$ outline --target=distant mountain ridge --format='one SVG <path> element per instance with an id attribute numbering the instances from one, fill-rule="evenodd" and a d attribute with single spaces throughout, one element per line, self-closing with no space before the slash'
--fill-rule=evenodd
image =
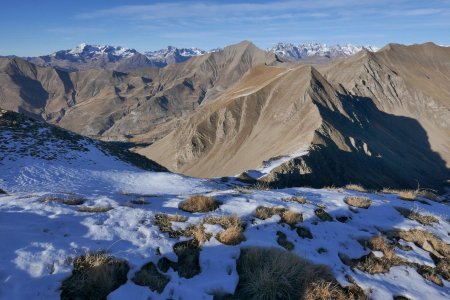
<path id="1" fill-rule="evenodd" d="M 92 69 L 101 69 L 128 72 L 141 68 L 152 67 L 161 68 L 171 64 L 180 63 L 194 57 L 223 50 L 218 48 L 207 51 L 196 47 L 186 48 L 180 48 L 173 46 L 169 46 L 163 49 L 152 51 L 145 51 L 142 53 L 134 49 L 120 46 L 102 45 L 91 45 L 83 43 L 71 49 L 57 51 L 50 54 L 36 57 L 29 57 L 23 58 L 29 61 L 40 66 L 49 66 L 68 71 L 80 71 Z M 279 43 L 266 50 L 275 54 L 281 58 L 295 61 L 304 60 L 312 60 L 316 62 L 325 61 L 337 57 L 345 57 L 353 55 L 365 48 L 371 51 L 375 51 L 379 48 L 372 46 L 361 46 L 349 44 L 341 45 L 329 45 L 318 43 L 303 44 L 295 45 L 291 43 Z"/>
<path id="2" fill-rule="evenodd" d="M 296 60 L 300 60 L 309 57 L 317 56 L 330 58 L 350 56 L 359 52 L 365 48 L 370 51 L 375 52 L 380 49 L 376 47 L 368 45 L 369 46 L 363 46 L 350 44 L 340 45 L 338 44 L 334 45 L 330 45 L 319 43 L 315 43 L 303 44 L 295 45 L 291 43 L 279 43 L 272 47 L 267 50 L 274 53 L 279 56 Z"/>

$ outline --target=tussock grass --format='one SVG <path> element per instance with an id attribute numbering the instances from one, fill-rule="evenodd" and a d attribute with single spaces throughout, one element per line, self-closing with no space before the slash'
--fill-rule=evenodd
<path id="1" fill-rule="evenodd" d="M 187 221 L 187 217 L 179 215 L 155 214 L 155 224 L 159 227 L 160 231 L 164 233 L 168 233 L 170 237 L 175 238 L 177 238 L 183 235 L 183 232 L 178 230 L 174 230 L 172 227 L 172 222 L 183 222 Z"/>
<path id="2" fill-rule="evenodd" d="M 213 224 L 222 226 L 225 229 L 216 236 L 217 240 L 224 244 L 229 245 L 236 245 L 246 240 L 243 232 L 245 228 L 245 223 L 241 220 L 239 216 L 235 215 L 231 215 L 229 216 L 208 216 L 204 218 L 203 222 L 209 224 Z"/>
<path id="3" fill-rule="evenodd" d="M 425 215 L 421 214 L 417 211 L 414 211 L 406 208 L 400 207 L 395 207 L 396 210 L 403 216 L 411 220 L 414 220 L 424 225 L 431 225 L 434 223 L 439 223 L 439 220 L 435 217 L 431 215 Z"/>
<path id="4" fill-rule="evenodd" d="M 290 252 L 274 248 L 262 248 L 252 247 L 241 249 L 240 257 L 237 262 L 237 269 L 239 276 L 239 282 L 236 289 L 234 297 L 238 299 L 304 299 L 308 295 L 309 299 L 319 299 L 317 298 L 311 298 L 313 295 L 314 283 L 325 282 L 331 282 L 335 283 L 336 281 L 328 268 L 322 265 L 314 264 Z"/>
<path id="5" fill-rule="evenodd" d="M 282 198 L 282 201 L 289 202 L 293 202 L 301 204 L 306 204 L 308 202 L 305 197 L 301 196 L 293 196 L 291 197 L 286 197 Z"/>
<path id="6" fill-rule="evenodd" d="M 297 234 L 302 238 L 314 239 L 313 238 L 313 236 L 311 232 L 307 227 L 299 226 L 296 229 Z"/>
<path id="7" fill-rule="evenodd" d="M 179 207 L 181 210 L 193 213 L 198 212 L 208 212 L 216 210 L 220 205 L 219 201 L 218 203 L 214 198 L 208 196 L 200 195 L 194 195 L 196 196 L 192 196 L 186 200 L 180 202 Z"/>
<path id="8" fill-rule="evenodd" d="M 336 281 L 327 281 L 321 280 L 316 282 L 312 282 L 308 287 L 306 291 L 303 299 L 306 300 L 369 300 L 370 298 L 365 295 L 360 287 L 355 286 L 354 284 L 350 286 L 350 288 L 345 289 L 340 286 Z"/>
<path id="9" fill-rule="evenodd" d="M 79 213 L 80 212 L 97 213 L 109 212 L 107 211 L 114 209 L 111 207 L 94 207 L 86 206 L 82 206 L 78 208 Z"/>
<path id="10" fill-rule="evenodd" d="M 96 252 L 94 253 L 88 253 L 83 256 L 76 257 L 73 261 L 73 268 L 72 275 L 62 282 L 61 291 L 61 299 L 67 300 L 72 299 L 106 299 L 108 294 L 116 289 L 120 286 L 126 283 L 129 266 L 126 261 L 118 259 L 103 252 Z"/>
<path id="11" fill-rule="evenodd" d="M 417 197 L 420 197 L 435 201 L 439 198 L 437 194 L 433 190 L 425 189 L 419 189 L 419 188 L 415 190 L 409 189 L 411 190 L 404 189 L 406 190 L 400 190 L 394 189 L 386 188 L 381 191 L 382 193 L 386 193 L 397 194 L 399 198 L 403 200 L 412 201 L 417 200 Z"/>
<path id="12" fill-rule="evenodd" d="M 366 190 L 363 186 L 356 184 L 347 184 L 345 187 L 345 189 L 350 190 L 361 192 L 367 192 L 367 188 Z"/>
<path id="13" fill-rule="evenodd" d="M 233 226 L 228 228 L 221 232 L 217 235 L 217 240 L 218 240 L 222 243 L 228 245 L 235 245 L 239 244 L 243 241 L 245 241 L 245 237 L 240 227 Z"/>
<path id="14" fill-rule="evenodd" d="M 303 222 L 303 215 L 300 213 L 295 212 L 290 210 L 285 210 L 281 215 L 281 222 L 285 223 L 291 226 L 295 226 L 297 223 L 302 222 Z"/>
<path id="15" fill-rule="evenodd" d="M 353 196 L 349 196 L 344 198 L 344 202 L 348 205 L 355 207 L 366 209 L 367 209 L 371 206 L 372 202 L 369 198 L 363 197 Z"/>
<path id="16" fill-rule="evenodd" d="M 196 225 L 190 225 L 187 229 L 183 231 L 183 235 L 186 236 L 190 236 L 195 240 L 201 245 L 210 239 L 212 235 L 211 234 L 206 232 L 204 227 L 203 224 L 198 224 Z"/>
<path id="17" fill-rule="evenodd" d="M 258 218 L 262 220 L 265 220 L 270 218 L 275 215 L 283 213 L 286 209 L 281 207 L 272 207 L 258 206 L 255 211 L 254 215 Z"/>

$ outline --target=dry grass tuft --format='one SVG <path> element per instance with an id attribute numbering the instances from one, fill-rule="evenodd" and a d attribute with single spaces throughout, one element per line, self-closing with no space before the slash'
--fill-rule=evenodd
<path id="1" fill-rule="evenodd" d="M 169 276 L 160 273 L 154 263 L 150 262 L 143 266 L 134 276 L 131 280 L 136 284 L 142 286 L 146 286 L 150 288 L 150 290 L 155 291 L 159 293 L 162 293 L 165 287 L 170 280 Z"/>
<path id="2" fill-rule="evenodd" d="M 179 215 L 178 215 L 156 214 L 155 217 L 155 224 L 159 227 L 160 231 L 164 233 L 168 233 L 170 238 L 177 238 L 183 235 L 183 232 L 179 230 L 174 230 L 172 227 L 172 222 L 185 222 L 189 218 Z"/>
<path id="3" fill-rule="evenodd" d="M 291 226 L 295 226 L 297 223 L 302 222 L 303 222 L 303 215 L 300 213 L 295 212 L 290 210 L 285 210 L 281 215 L 281 222 L 285 223 Z"/>
<path id="4" fill-rule="evenodd" d="M 255 213 L 254 213 L 256 217 L 262 220 L 265 220 L 270 218 L 275 215 L 283 213 L 286 209 L 285 208 L 277 207 L 270 207 L 260 206 L 256 208 Z"/>
<path id="5" fill-rule="evenodd" d="M 306 204 L 308 202 L 305 197 L 301 196 L 293 196 L 291 197 L 286 197 L 282 198 L 282 201 L 289 202 L 293 202 L 301 204 Z"/>
<path id="6" fill-rule="evenodd" d="M 345 186 L 345 189 L 350 190 L 361 192 L 367 192 L 367 188 L 366 190 L 363 186 L 356 184 L 349 184 Z"/>
<path id="7" fill-rule="evenodd" d="M 188 199 L 183 201 L 179 204 L 179 208 L 184 211 L 191 212 L 191 213 L 198 212 L 208 212 L 216 210 L 220 205 L 219 201 L 218 203 L 214 198 L 208 196 L 200 195 L 194 195 L 196 196 L 192 196 Z"/>
<path id="8" fill-rule="evenodd" d="M 195 240 L 197 241 L 199 245 L 201 245 L 210 239 L 212 235 L 211 234 L 206 232 L 204 227 L 203 224 L 198 224 L 196 225 L 190 225 L 187 229 L 183 231 L 183 235 L 186 236 L 190 236 Z"/>
<path id="9" fill-rule="evenodd" d="M 314 264 L 292 253 L 273 248 L 262 248 L 253 247 L 241 249 L 240 257 L 237 262 L 237 269 L 239 276 L 239 282 L 236 289 L 234 297 L 238 299 L 304 299 L 308 295 L 309 299 L 319 299 L 317 298 L 310 298 L 314 295 L 310 292 L 313 288 L 315 283 L 324 282 L 330 282 L 335 283 L 336 281 L 327 267 Z M 347 297 L 342 299 L 352 299 Z"/>
<path id="10" fill-rule="evenodd" d="M 235 245 L 239 244 L 243 241 L 245 241 L 245 237 L 241 228 L 236 226 L 232 226 L 219 233 L 217 236 L 217 240 L 224 244 L 229 245 Z"/>
<path id="11" fill-rule="evenodd" d="M 239 216 L 235 214 L 227 216 L 208 216 L 204 218 L 204 223 L 215 225 L 219 225 L 223 227 L 225 229 L 232 227 L 239 227 L 243 228 L 245 227 L 245 223 L 241 220 Z"/>
<path id="12" fill-rule="evenodd" d="M 406 218 L 417 221 L 418 222 L 424 225 L 431 225 L 434 223 L 439 223 L 439 220 L 435 217 L 431 215 L 423 215 L 416 211 L 401 207 L 395 207 L 396 210 L 402 215 Z"/>
<path id="13" fill-rule="evenodd" d="M 61 291 L 61 299 L 106 299 L 107 295 L 122 285 L 126 283 L 129 266 L 127 262 L 116 258 L 109 255 L 104 252 L 97 252 L 95 253 L 87 253 L 86 255 L 75 258 L 73 262 L 73 271 L 71 276 L 62 282 Z"/>
<path id="14" fill-rule="evenodd" d="M 231 215 L 229 216 L 208 216 L 203 219 L 204 223 L 218 225 L 222 226 L 225 229 L 216 236 L 217 240 L 224 244 L 229 245 L 236 245 L 246 240 L 243 232 L 245 228 L 245 224 L 238 215 Z"/>
<path id="15" fill-rule="evenodd" d="M 372 202 L 369 198 L 363 197 L 354 196 L 344 197 L 344 202 L 348 205 L 355 207 L 367 209 L 371 206 Z"/>
<path id="16" fill-rule="evenodd" d="M 86 206 L 82 206 L 78 208 L 79 213 L 80 212 L 97 213 L 109 212 L 107 211 L 114 209 L 111 207 L 94 207 Z"/>
<path id="17" fill-rule="evenodd" d="M 303 299 L 306 300 L 369 300 L 369 296 L 368 298 L 359 287 L 351 289 L 345 289 L 340 286 L 337 282 L 333 281 L 325 281 L 321 280 L 316 282 L 311 283 L 306 291 Z"/>

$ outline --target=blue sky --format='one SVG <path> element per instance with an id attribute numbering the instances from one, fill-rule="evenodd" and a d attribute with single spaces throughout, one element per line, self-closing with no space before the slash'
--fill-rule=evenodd
<path id="1" fill-rule="evenodd" d="M 75 1 L 57 0 L 3 0 L 0 6 L 0 55 L 14 54 L 24 56 L 32 56 L 46 54 L 62 49 L 69 49 L 81 43 L 121 45 L 142 51 L 159 49 L 169 45 L 184 47 L 194 46 L 206 49 L 221 47 L 246 39 L 253 41 L 258 47 L 267 48 L 280 41 L 296 43 L 306 42 L 347 43 L 382 46 L 390 42 L 410 44 L 432 41 L 438 44 L 450 45 L 450 0 L 426 0 L 422 1 L 390 0 L 311 0 L 307 1 L 280 0 L 256 1 L 252 0 L 210 1 L 161 1 L 81 0 Z"/>

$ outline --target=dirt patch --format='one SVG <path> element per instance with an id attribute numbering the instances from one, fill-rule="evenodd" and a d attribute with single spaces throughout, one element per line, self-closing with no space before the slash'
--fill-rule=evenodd
<path id="1" fill-rule="evenodd" d="M 359 208 L 367 209 L 371 206 L 372 202 L 369 198 L 363 197 L 354 196 L 344 197 L 344 202 L 348 205 Z"/>
<path id="2" fill-rule="evenodd" d="M 142 286 L 146 286 L 150 288 L 150 290 L 155 291 L 159 293 L 162 293 L 165 287 L 170 280 L 169 276 L 160 273 L 154 263 L 150 262 L 143 266 L 134 276 L 131 280 L 136 284 Z"/>
<path id="3" fill-rule="evenodd" d="M 333 221 L 333 219 L 324 209 L 320 208 L 314 211 L 315 215 L 322 221 Z"/>
<path id="4" fill-rule="evenodd" d="M 277 243 L 284 248 L 289 251 L 293 250 L 294 248 L 294 244 L 288 240 L 286 234 L 280 231 L 277 231 Z"/>
<path id="5" fill-rule="evenodd" d="M 179 242 L 174 245 L 173 249 L 178 258 L 178 262 L 171 261 L 165 257 L 161 258 L 158 262 L 158 268 L 164 272 L 167 272 L 169 268 L 173 268 L 174 270 L 178 272 L 179 276 L 188 279 L 193 277 L 201 272 L 201 269 L 199 261 L 200 250 L 201 252 L 200 246 L 196 240 L 189 240 L 187 241 Z"/>
<path id="6" fill-rule="evenodd" d="M 118 259 L 103 252 L 89 253 L 83 256 L 78 257 L 74 259 L 72 275 L 62 282 L 61 291 L 61 299 L 65 300 L 74 299 L 107 299 L 107 295 L 122 285 L 126 283 L 129 266 L 126 261 Z"/>
<path id="7" fill-rule="evenodd" d="M 82 206 L 78 208 L 79 213 L 80 212 L 97 213 L 102 213 L 107 212 L 113 209 L 112 207 L 94 207 L 86 206 Z"/>
<path id="8" fill-rule="evenodd" d="M 195 195 L 186 200 L 182 201 L 179 205 L 179 209 L 189 212 L 193 213 L 198 212 L 208 212 L 216 210 L 220 205 L 219 201 L 218 203 L 214 198 L 208 196 L 200 195 Z"/>
<path id="9" fill-rule="evenodd" d="M 296 229 L 297 234 L 302 238 L 313 239 L 313 237 L 311 231 L 307 228 L 302 226 L 298 226 Z"/>

